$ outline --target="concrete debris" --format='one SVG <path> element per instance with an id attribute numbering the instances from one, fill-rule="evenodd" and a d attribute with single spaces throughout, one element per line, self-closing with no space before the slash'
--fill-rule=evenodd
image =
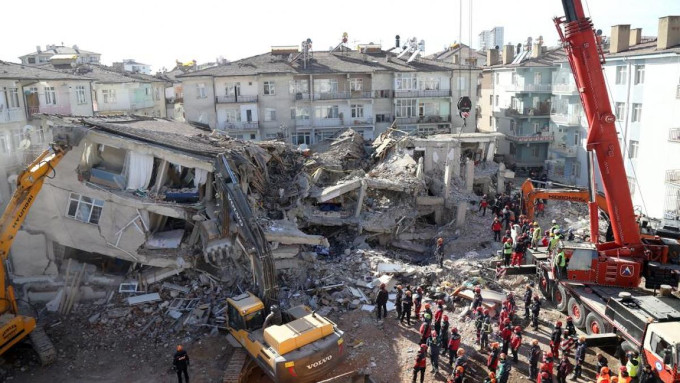
<path id="1" fill-rule="evenodd" d="M 144 303 L 156 302 L 161 300 L 161 299 L 158 293 L 150 293 L 152 294 L 147 294 L 131 297 L 128 298 L 128 303 L 131 305 L 136 305 Z"/>

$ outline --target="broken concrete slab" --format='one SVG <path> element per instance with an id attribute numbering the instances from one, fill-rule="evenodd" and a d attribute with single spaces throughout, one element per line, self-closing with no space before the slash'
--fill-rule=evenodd
<path id="1" fill-rule="evenodd" d="M 354 179 L 354 180 L 328 187 L 323 189 L 317 199 L 318 202 L 326 202 L 330 200 L 338 197 L 344 194 L 357 189 L 361 186 L 361 179 Z"/>
<path id="2" fill-rule="evenodd" d="M 377 272 L 382 273 L 400 273 L 404 271 L 404 267 L 401 265 L 394 263 L 379 263 L 376 268 Z"/>
<path id="3" fill-rule="evenodd" d="M 419 253 L 424 253 L 428 251 L 428 247 L 408 241 L 400 240 L 396 240 L 398 241 L 392 241 L 390 244 L 391 246 L 402 249 Z"/>
<path id="4" fill-rule="evenodd" d="M 186 230 L 178 229 L 167 231 L 154 233 L 149 237 L 144 246 L 148 249 L 174 249 L 179 247 Z"/>
<path id="5" fill-rule="evenodd" d="M 128 298 L 128 304 L 133 305 L 156 302 L 161 300 L 160 295 L 157 293 L 150 293 Z"/>
<path id="6" fill-rule="evenodd" d="M 180 286 L 172 283 L 166 282 L 165 281 L 162 285 L 163 288 L 180 292 L 187 294 L 190 292 L 190 288 L 185 286 Z"/>
<path id="7" fill-rule="evenodd" d="M 181 268 L 153 268 L 149 270 L 142 273 L 142 279 L 147 285 L 155 283 L 176 275 L 178 275 L 184 270 Z"/>
<path id="8" fill-rule="evenodd" d="M 420 196 L 416 197 L 416 204 L 422 206 L 443 206 L 444 204 L 444 197 L 428 196 Z"/>
<path id="9" fill-rule="evenodd" d="M 317 245 L 329 247 L 328 241 L 325 237 L 316 235 L 310 235 L 305 233 L 298 229 L 296 224 L 293 222 L 281 220 L 274 221 L 271 221 L 270 225 L 265 228 L 264 229 L 266 239 L 270 242 L 276 242 L 287 245 Z"/>
<path id="10" fill-rule="evenodd" d="M 407 190 L 407 186 L 403 183 L 382 178 L 376 178 L 366 177 L 365 180 L 368 188 L 384 190 L 389 190 L 394 191 L 403 192 Z"/>

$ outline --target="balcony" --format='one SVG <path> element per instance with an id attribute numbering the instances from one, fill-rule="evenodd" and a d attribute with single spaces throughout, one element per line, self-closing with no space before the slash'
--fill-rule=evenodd
<path id="1" fill-rule="evenodd" d="M 342 119 L 338 118 L 324 118 L 322 119 L 315 119 L 313 123 L 315 125 L 313 126 L 322 127 L 336 127 L 344 125 Z"/>
<path id="2" fill-rule="evenodd" d="M 539 92 L 552 93 L 551 84 L 512 84 L 506 88 L 506 91 L 515 92 Z"/>
<path id="3" fill-rule="evenodd" d="M 552 87 L 552 93 L 557 94 L 575 95 L 579 93 L 577 88 L 575 84 L 571 83 L 566 83 L 568 84 L 553 84 Z"/>
<path id="4" fill-rule="evenodd" d="M 255 103 L 259 100 L 257 95 L 252 96 L 240 95 L 230 95 L 228 96 L 219 96 L 215 97 L 217 103 Z"/>
<path id="5" fill-rule="evenodd" d="M 259 123 L 260 127 L 268 129 L 271 129 L 280 128 L 280 127 L 285 124 L 279 121 L 262 121 L 260 122 Z"/>
<path id="6" fill-rule="evenodd" d="M 567 126 L 580 126 L 582 114 L 572 114 L 556 113 L 551 115 L 551 119 L 555 124 Z"/>
<path id="7" fill-rule="evenodd" d="M 523 108 L 522 110 L 518 110 L 513 108 L 506 108 L 499 111 L 494 111 L 493 114 L 494 117 L 502 117 L 521 118 L 544 117 L 550 117 L 549 109 L 546 104 L 540 106 L 537 108 Z"/>
<path id="8" fill-rule="evenodd" d="M 294 121 L 295 127 L 309 127 L 312 125 L 311 120 L 312 119 L 295 119 Z"/>
<path id="9" fill-rule="evenodd" d="M 506 140 L 513 142 L 520 143 L 528 143 L 526 144 L 535 143 L 551 143 L 554 139 L 554 135 L 551 133 L 547 134 L 543 134 L 539 135 L 538 134 L 532 135 L 516 135 L 506 134 Z"/>
<path id="10" fill-rule="evenodd" d="M 316 100 L 328 100 L 345 99 L 349 99 L 350 97 L 350 92 L 327 92 L 323 93 L 316 93 L 313 95 L 313 99 Z"/>
<path id="11" fill-rule="evenodd" d="M 400 124 L 422 124 L 433 123 L 431 124 L 440 123 L 447 123 L 451 121 L 451 115 L 442 115 L 440 116 L 426 116 L 404 117 L 396 117 L 397 123 Z"/>
<path id="12" fill-rule="evenodd" d="M 221 130 L 257 130 L 258 128 L 258 122 L 226 122 L 221 124 Z"/>
<path id="13" fill-rule="evenodd" d="M 558 154 L 562 156 L 563 157 L 572 158 L 577 156 L 577 147 L 573 146 L 550 146 L 549 150 Z"/>
<path id="14" fill-rule="evenodd" d="M 374 90 L 373 93 L 373 98 L 392 98 L 394 95 L 394 91 L 392 90 L 386 89 L 388 90 Z"/>
<path id="15" fill-rule="evenodd" d="M 14 109 L 5 109 L 2 111 L 0 111 L 0 123 L 16 122 L 24 120 L 24 114 L 23 109 L 19 108 Z"/>
<path id="16" fill-rule="evenodd" d="M 437 97 L 451 97 L 451 90 L 414 90 L 402 91 L 396 90 L 398 91 L 394 91 L 394 98 L 416 98 Z"/>
<path id="17" fill-rule="evenodd" d="M 310 94 L 308 93 L 297 92 L 299 93 L 295 93 L 294 96 L 295 101 L 309 101 L 310 99 Z"/>
<path id="18" fill-rule="evenodd" d="M 668 140 L 672 142 L 676 142 L 680 143 L 680 128 L 673 128 L 669 130 L 669 136 Z"/>
<path id="19" fill-rule="evenodd" d="M 369 117 L 370 118 L 352 118 L 347 122 L 351 125 L 355 126 L 359 126 L 372 125 L 373 123 L 373 119 Z"/>
<path id="20" fill-rule="evenodd" d="M 370 91 L 351 91 L 350 96 L 351 99 L 365 99 L 372 98 L 372 92 Z"/>

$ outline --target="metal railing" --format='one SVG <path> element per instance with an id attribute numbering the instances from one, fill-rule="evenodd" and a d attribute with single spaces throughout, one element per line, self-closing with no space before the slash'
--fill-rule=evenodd
<path id="1" fill-rule="evenodd" d="M 668 140 L 672 142 L 680 142 L 680 128 L 673 128 L 669 130 L 669 135 Z"/>
<path id="2" fill-rule="evenodd" d="M 362 125 L 372 125 L 373 123 L 373 118 L 369 118 L 351 118 L 349 121 L 349 123 L 355 126 Z"/>
<path id="3" fill-rule="evenodd" d="M 436 115 L 432 116 L 426 116 L 404 117 L 396 117 L 397 124 L 414 124 L 419 123 L 417 124 L 436 123 L 446 123 L 451 121 L 451 115 Z"/>
<path id="4" fill-rule="evenodd" d="M 575 84 L 571 84 L 569 83 L 567 84 L 554 84 L 552 85 L 552 89 L 553 93 L 564 93 L 573 94 L 578 93 L 578 89 Z"/>
<path id="5" fill-rule="evenodd" d="M 552 142 L 554 139 L 554 135 L 551 133 L 546 135 L 531 135 L 527 136 L 519 135 L 512 135 L 506 134 L 506 139 L 510 141 L 525 143 L 541 143 Z"/>
<path id="6" fill-rule="evenodd" d="M 351 91 L 350 94 L 350 98 L 354 99 L 367 98 L 372 98 L 372 92 L 370 91 Z"/>
<path id="7" fill-rule="evenodd" d="M 308 127 L 312 125 L 311 119 L 295 119 L 294 122 L 296 127 Z"/>
<path id="8" fill-rule="evenodd" d="M 344 99 L 349 99 L 350 97 L 350 92 L 328 92 L 324 93 L 316 93 L 313 95 L 313 99 L 316 100 L 323 100 Z"/>
<path id="9" fill-rule="evenodd" d="M 554 146 L 550 147 L 550 150 L 558 153 L 563 155 L 567 157 L 575 157 L 577 154 L 577 148 L 572 146 L 568 147 L 564 146 Z"/>
<path id="10" fill-rule="evenodd" d="M 15 108 L 17 109 L 5 109 L 1 112 L 0 113 L 0 123 L 9 122 L 13 122 L 20 121 L 24 120 L 24 113 L 23 109 L 19 108 Z"/>
<path id="11" fill-rule="evenodd" d="M 394 90 L 394 98 L 413 98 L 436 97 L 451 97 L 451 90 L 408 90 L 404 91 L 400 90 Z"/>
<path id="12" fill-rule="evenodd" d="M 562 125 L 580 125 L 582 115 L 578 114 L 569 114 L 559 113 L 551 114 L 551 119 L 554 123 Z"/>
<path id="13" fill-rule="evenodd" d="M 303 93 L 299 92 L 294 94 L 294 99 L 297 101 L 309 101 L 310 99 L 310 94 L 308 93 Z"/>
<path id="14" fill-rule="evenodd" d="M 548 108 L 523 108 L 522 110 L 518 110 L 513 108 L 505 108 L 498 111 L 493 112 L 494 117 L 523 117 L 527 118 L 532 117 L 545 117 L 550 115 Z"/>
<path id="15" fill-rule="evenodd" d="M 224 122 L 226 123 L 222 123 L 222 130 L 253 130 L 258 129 L 259 125 L 258 126 L 258 122 Z"/>
<path id="16" fill-rule="evenodd" d="M 314 126 L 325 127 L 333 127 L 340 126 L 344 125 L 342 119 L 338 118 L 326 118 L 322 119 L 314 119 L 314 123 L 313 121 Z"/>
<path id="17" fill-rule="evenodd" d="M 526 92 L 551 92 L 551 84 L 514 84 L 507 87 L 505 91 Z"/>
<path id="18" fill-rule="evenodd" d="M 373 98 L 390 98 L 394 97 L 394 91 L 390 89 L 386 89 L 382 90 L 374 90 L 373 93 Z"/>
<path id="19" fill-rule="evenodd" d="M 253 103 L 258 101 L 258 95 L 229 95 L 227 96 L 215 96 L 216 103 Z"/>

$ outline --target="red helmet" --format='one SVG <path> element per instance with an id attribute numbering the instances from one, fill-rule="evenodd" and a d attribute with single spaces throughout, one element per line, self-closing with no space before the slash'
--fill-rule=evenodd
<path id="1" fill-rule="evenodd" d="M 424 306 L 426 310 L 427 309 L 431 307 L 432 306 L 428 303 L 427 302 Z"/>
<path id="2" fill-rule="evenodd" d="M 457 333 L 458 331 L 457 327 L 453 327 L 451 330 L 451 333 Z"/>
<path id="3" fill-rule="evenodd" d="M 569 322 L 573 321 L 572 317 L 571 316 L 567 316 L 566 321 Z"/>
<path id="4" fill-rule="evenodd" d="M 474 292 L 476 292 L 474 293 L 481 292 L 481 288 L 478 286 L 477 285 L 474 289 Z"/>
<path id="5" fill-rule="evenodd" d="M 546 358 L 551 358 L 553 357 L 553 353 L 550 351 L 548 351 L 545 355 Z"/>
<path id="6" fill-rule="evenodd" d="M 560 327 L 562 326 L 562 322 L 560 321 L 556 321 L 555 325 L 556 327 Z"/>
<path id="7" fill-rule="evenodd" d="M 490 313 L 488 309 L 484 309 L 483 312 L 483 314 L 488 315 Z"/>
<path id="8" fill-rule="evenodd" d="M 449 319 L 450 318 L 446 315 L 443 315 L 443 321 L 447 322 Z"/>
<path id="9" fill-rule="evenodd" d="M 514 329 L 515 332 L 521 332 L 522 330 L 523 329 L 519 326 L 516 326 Z"/>
<path id="10" fill-rule="evenodd" d="M 437 335 L 437 332 L 434 330 L 431 331 L 431 336 L 434 337 L 438 336 Z"/>
<path id="11" fill-rule="evenodd" d="M 512 321 L 508 318 L 507 317 L 504 321 L 504 324 L 510 324 L 511 322 Z"/>
<path id="12" fill-rule="evenodd" d="M 511 234 L 510 230 L 506 230 L 506 234 L 509 235 Z"/>
<path id="13" fill-rule="evenodd" d="M 627 372 L 627 370 L 626 366 L 620 366 L 619 371 L 623 372 Z"/>
<path id="14" fill-rule="evenodd" d="M 427 350 L 428 346 L 426 344 L 422 344 L 420 345 L 421 349 L 422 350 Z"/>
<path id="15" fill-rule="evenodd" d="M 442 305 L 442 307 L 445 303 L 443 299 L 439 299 L 437 302 L 438 305 Z"/>
<path id="16" fill-rule="evenodd" d="M 480 306 L 481 307 L 477 307 L 476 311 L 479 312 L 488 311 L 486 310 L 482 310 L 484 309 Z"/>
<path id="17" fill-rule="evenodd" d="M 539 301 L 538 300 L 540 299 L 539 296 L 535 295 L 533 296 L 533 300 Z"/>

